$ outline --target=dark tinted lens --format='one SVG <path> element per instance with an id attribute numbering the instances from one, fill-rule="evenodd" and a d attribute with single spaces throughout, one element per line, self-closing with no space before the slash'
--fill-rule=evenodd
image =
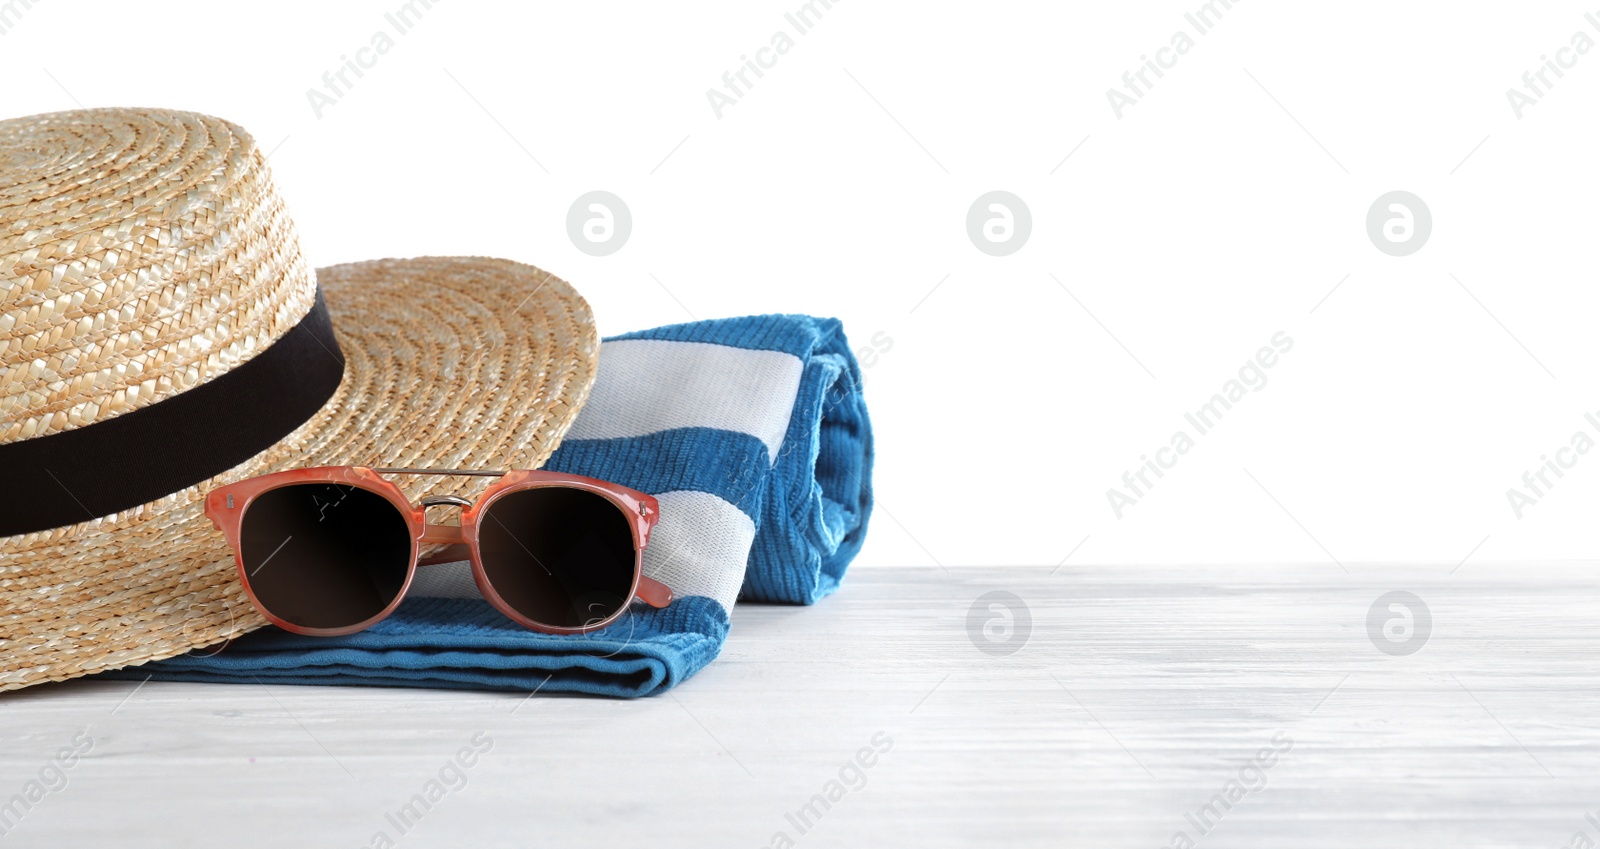
<path id="1" fill-rule="evenodd" d="M 247 580 L 260 605 L 280 619 L 309 628 L 338 628 L 358 624 L 382 612 L 400 593 L 410 565 L 412 539 L 401 511 L 382 496 L 357 487 L 319 483 L 286 486 L 266 492 L 250 502 L 241 524 L 241 549 Z"/>
<path id="2" fill-rule="evenodd" d="M 574 628 L 596 624 L 618 612 L 629 603 L 635 574 L 636 556 L 629 519 L 622 510 L 602 496 L 574 488 L 538 488 L 509 493 L 492 502 L 479 521 L 479 550 L 486 575 L 496 592 L 518 613 L 543 625 Z"/>

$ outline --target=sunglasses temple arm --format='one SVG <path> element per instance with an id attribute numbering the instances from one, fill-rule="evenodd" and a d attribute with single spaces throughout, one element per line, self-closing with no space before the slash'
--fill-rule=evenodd
<path id="1" fill-rule="evenodd" d="M 671 589 L 661 582 L 641 574 L 636 595 L 641 600 L 652 607 L 660 609 L 669 606 L 673 599 L 673 593 Z"/>

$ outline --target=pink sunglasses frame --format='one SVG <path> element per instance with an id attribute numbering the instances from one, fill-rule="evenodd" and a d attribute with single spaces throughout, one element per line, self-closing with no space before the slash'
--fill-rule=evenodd
<path id="1" fill-rule="evenodd" d="M 226 538 L 233 551 L 241 582 L 254 608 L 275 625 L 293 633 L 314 636 L 340 636 L 364 630 L 389 616 L 407 594 L 418 566 L 445 562 L 436 557 L 419 564 L 421 547 L 430 544 L 464 545 L 468 553 L 475 582 L 484 599 L 509 618 L 530 630 L 553 634 L 582 634 L 605 628 L 623 615 L 630 605 L 625 605 L 604 620 L 579 627 L 554 626 L 534 621 L 516 611 L 503 599 L 488 580 L 478 547 L 480 517 L 496 500 L 512 492 L 548 487 L 581 489 L 606 498 L 629 518 L 635 548 L 634 577 L 630 597 L 656 608 L 666 608 L 673 599 L 672 589 L 642 573 L 642 554 L 660 512 L 656 498 L 614 483 L 582 476 L 538 470 L 481 471 L 448 469 L 372 468 L 357 466 L 325 466 L 289 470 L 242 480 L 216 488 L 206 496 L 205 514 Z M 254 498 L 285 485 L 324 483 L 357 487 L 385 498 L 398 510 L 408 525 L 411 538 L 410 562 L 402 588 L 393 601 L 378 614 L 358 624 L 335 628 L 310 628 L 286 622 L 265 609 L 252 589 L 239 546 L 242 520 Z M 383 476 L 396 474 L 500 477 L 473 502 L 454 496 L 424 498 L 420 504 L 413 504 L 394 482 Z M 426 508 L 446 504 L 462 506 L 459 526 L 427 523 Z"/>

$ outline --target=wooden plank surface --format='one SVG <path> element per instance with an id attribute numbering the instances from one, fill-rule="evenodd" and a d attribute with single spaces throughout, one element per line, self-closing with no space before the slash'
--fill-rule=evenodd
<path id="1" fill-rule="evenodd" d="M 669 695 L 635 701 L 389 689 L 231 686 L 85 681 L 43 686 L 0 697 L 0 805 L 38 780 L 43 796 L 11 824 L 0 845 L 161 847 L 187 845 L 369 845 L 380 831 L 396 846 L 772 846 L 1095 846 L 1169 846 L 1180 833 L 1201 846 L 1567 846 L 1579 831 L 1600 844 L 1600 571 L 1595 564 L 1390 566 L 1325 565 L 1157 568 L 859 569 L 840 594 L 813 608 L 740 605 L 722 658 Z M 1431 615 L 1409 618 L 1415 653 L 1391 653 L 1396 642 L 1368 628 L 1373 602 L 1393 590 L 1415 593 Z M 1027 609 L 1025 617 L 975 602 L 990 591 L 1011 592 Z M 1408 619 L 1383 605 L 1380 618 L 1402 639 Z"/>

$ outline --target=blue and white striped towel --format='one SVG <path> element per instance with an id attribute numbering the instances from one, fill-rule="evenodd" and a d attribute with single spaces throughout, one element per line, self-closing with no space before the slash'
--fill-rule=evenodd
<path id="1" fill-rule="evenodd" d="M 543 635 L 518 627 L 481 599 L 465 564 L 420 568 L 408 598 L 388 619 L 361 633 L 337 638 L 302 637 L 271 628 L 244 636 L 214 655 L 193 654 L 106 674 L 169 680 L 334 684 L 580 692 L 620 696 L 648 695 L 670 688 L 704 667 L 720 653 L 735 599 L 811 604 L 834 590 L 863 541 L 871 506 L 872 438 L 857 364 L 838 320 L 776 315 L 697 322 L 618 336 L 603 342 L 597 379 L 585 407 L 545 468 L 607 479 L 657 496 L 662 513 L 644 557 L 644 572 L 673 588 L 677 600 L 664 611 L 637 605 L 612 627 L 584 636 Z"/>

